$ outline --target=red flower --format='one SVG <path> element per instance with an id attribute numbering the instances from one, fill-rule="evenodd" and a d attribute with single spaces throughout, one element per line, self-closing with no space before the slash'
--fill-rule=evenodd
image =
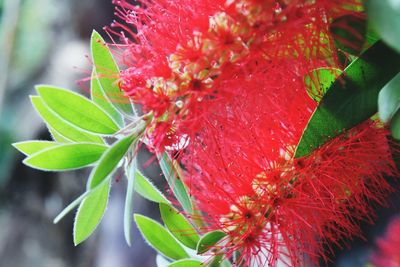
<path id="1" fill-rule="evenodd" d="M 390 224 L 383 239 L 378 239 L 377 243 L 379 250 L 378 252 L 372 255 L 371 260 L 372 264 L 377 267 L 400 267 L 400 253 L 399 255 L 400 248 L 400 218 L 395 218 Z"/>
<path id="2" fill-rule="evenodd" d="M 371 221 L 374 214 L 370 204 L 374 202 L 384 204 L 386 195 L 391 189 L 383 176 L 393 174 L 395 169 L 386 136 L 387 132 L 377 123 L 368 121 L 334 139 L 305 158 L 293 160 L 294 149 L 310 116 L 316 105 L 306 93 L 302 77 L 307 73 L 309 67 L 296 59 L 291 59 L 260 63 L 252 70 L 250 79 L 243 78 L 248 73 L 245 66 L 242 71 L 236 70 L 240 84 L 234 81 L 226 82 L 222 86 L 235 86 L 238 94 L 227 102 L 215 102 L 208 105 L 208 113 L 199 125 L 200 129 L 180 159 L 187 170 L 186 181 L 199 209 L 204 212 L 208 226 L 203 230 L 222 230 L 229 236 L 221 243 L 220 252 L 229 256 L 237 250 L 240 254 L 239 261 L 248 266 L 275 266 L 280 261 L 290 266 L 316 265 L 320 256 L 327 261 L 329 252 L 324 251 L 323 246 L 351 239 L 353 235 L 362 236 L 357 221 L 362 220 Z"/>
<path id="3" fill-rule="evenodd" d="M 217 0 L 199 0 L 189 1 L 179 0 L 141 1 L 138 5 L 125 0 L 114 0 L 117 7 L 117 16 L 126 23 L 115 22 L 108 30 L 120 37 L 124 44 L 120 46 L 123 52 L 122 60 L 126 67 L 122 72 L 120 86 L 135 103 L 141 104 L 145 112 L 153 112 L 152 128 L 167 124 L 171 125 L 177 140 L 186 135 L 193 136 L 197 130 L 197 121 L 202 119 L 208 102 L 223 101 L 237 93 L 235 86 L 228 88 L 220 84 L 237 80 L 237 70 L 248 64 L 266 60 L 273 60 L 277 58 L 296 57 L 311 69 L 328 60 L 331 64 L 337 60 L 332 48 L 332 42 L 327 34 L 329 20 L 336 16 L 352 12 L 350 8 L 361 4 L 358 0 L 321 0 L 313 1 L 285 0 L 281 1 L 263 0 L 239 0 L 235 1 Z M 163 142 L 151 143 L 156 150 L 163 150 Z M 160 130 L 159 133 L 163 136 L 168 135 Z M 116 32 L 119 27 L 123 32 Z M 155 139 L 160 140 L 160 135 Z"/>
<path id="4" fill-rule="evenodd" d="M 226 232 L 229 238 L 220 244 L 229 257 L 235 250 L 240 253 L 239 261 L 250 266 L 275 266 L 279 261 L 291 266 L 316 264 L 319 256 L 327 258 L 322 246 L 326 241 L 333 242 L 361 234 L 356 220 L 373 217 L 369 201 L 382 203 L 390 188 L 382 176 L 394 174 L 394 166 L 389 149 L 385 130 L 376 123 L 367 122 L 339 136 L 304 159 L 293 160 L 294 149 L 310 116 L 316 105 L 307 94 L 303 82 L 304 76 L 317 67 L 336 67 L 337 58 L 329 30 L 329 23 L 333 18 L 351 13 L 362 4 L 359 0 L 239 0 L 235 1 L 217 0 L 178 0 L 142 1 L 139 6 L 123 0 L 114 2 L 118 5 L 117 14 L 126 24 L 116 22 L 112 31 L 120 27 L 124 33 L 116 33 L 123 41 L 123 61 L 126 66 L 121 75 L 121 88 L 134 102 L 142 105 L 144 111 L 153 114 L 153 119 L 146 133 L 154 150 L 161 151 L 167 146 L 173 147 L 184 138 L 189 144 L 180 159 L 187 169 L 186 182 L 189 186 L 200 210 L 207 214 L 208 229 L 218 229 Z"/>

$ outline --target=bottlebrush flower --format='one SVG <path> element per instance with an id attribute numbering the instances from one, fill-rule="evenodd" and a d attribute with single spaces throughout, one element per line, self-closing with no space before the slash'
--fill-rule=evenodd
<path id="1" fill-rule="evenodd" d="M 359 220 L 372 221 L 374 214 L 370 203 L 384 204 L 385 196 L 392 190 L 383 176 L 395 174 L 395 167 L 386 137 L 387 133 L 378 122 L 367 121 L 335 138 L 305 158 L 293 160 L 295 147 L 310 116 L 316 105 L 307 94 L 302 80 L 309 68 L 296 58 L 269 62 L 259 63 L 246 80 L 248 72 L 244 66 L 242 71 L 237 70 L 237 80 L 224 83 L 227 88 L 235 85 L 238 95 L 227 102 L 210 103 L 206 119 L 199 123 L 200 130 L 181 156 L 181 161 L 187 170 L 185 181 L 200 210 L 204 212 L 208 224 L 205 230 L 222 230 L 229 236 L 217 248 L 229 258 L 236 250 L 240 255 L 239 262 L 247 266 L 276 266 L 279 261 L 290 266 L 305 266 L 316 265 L 320 257 L 327 261 L 329 254 L 329 244 L 341 244 L 355 235 L 362 236 L 358 224 Z"/>
<path id="2" fill-rule="evenodd" d="M 354 235 L 361 235 L 357 222 L 360 218 L 371 220 L 373 213 L 370 207 L 371 200 L 383 204 L 390 187 L 382 177 L 394 173 L 394 167 L 384 129 L 377 123 L 369 121 L 337 137 L 305 158 L 293 160 L 294 149 L 316 105 L 305 91 L 303 77 L 317 67 L 337 67 L 337 58 L 329 30 L 329 23 L 336 17 L 354 12 L 362 3 L 357 0 L 238 0 L 150 1 L 146 0 L 136 4 L 126 1 L 114 1 L 117 5 L 117 15 L 126 23 L 115 22 L 110 31 L 120 36 L 124 43 L 121 47 L 124 68 L 120 78 L 120 87 L 134 102 L 142 105 L 143 111 L 154 115 L 147 134 L 153 149 L 159 151 L 186 138 L 189 144 L 179 158 L 187 170 L 185 181 L 189 187 L 199 209 L 207 215 L 207 230 L 216 229 L 226 232 L 228 237 L 221 245 L 221 252 L 230 257 L 235 250 L 240 253 L 239 262 L 249 266 L 275 266 L 279 260 L 289 266 L 315 265 L 320 257 L 328 259 L 322 245 L 330 242 L 337 243 Z"/>
<path id="3" fill-rule="evenodd" d="M 395 218 L 390 224 L 387 230 L 384 238 L 378 240 L 377 243 L 379 251 L 373 254 L 371 258 L 371 263 L 372 261 L 373 266 L 380 267 L 396 267 L 400 266 L 400 253 L 399 255 L 400 247 L 400 218 Z"/>
<path id="4" fill-rule="evenodd" d="M 147 133 L 151 144 L 155 150 L 162 151 L 164 146 L 178 141 L 184 136 L 194 136 L 198 129 L 197 121 L 202 119 L 207 108 L 204 102 L 223 101 L 238 93 L 235 86 L 229 88 L 220 85 L 236 77 L 236 69 L 253 62 L 296 56 L 312 69 L 321 64 L 316 59 L 323 62 L 336 60 L 332 47 L 332 41 L 327 34 L 329 21 L 335 17 L 349 13 L 362 4 L 357 0 L 282 0 L 278 1 L 266 0 L 212 0 L 176 1 L 168 0 L 152 1 L 144 0 L 137 3 L 124 0 L 113 0 L 117 6 L 116 14 L 125 23 L 115 22 L 108 31 L 120 37 L 124 44 L 120 45 L 122 52 L 122 60 L 125 66 L 120 78 L 120 88 L 136 103 L 141 105 L 144 112 L 152 112 L 154 117 Z"/>

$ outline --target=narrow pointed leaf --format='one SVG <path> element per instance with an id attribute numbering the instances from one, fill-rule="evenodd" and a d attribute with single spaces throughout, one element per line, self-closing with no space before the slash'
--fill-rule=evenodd
<path id="1" fill-rule="evenodd" d="M 227 264 L 225 260 L 224 262 L 224 258 L 222 254 L 219 254 L 215 256 L 214 257 L 209 265 L 209 267 L 219 267 L 223 266 Z"/>
<path id="2" fill-rule="evenodd" d="M 123 93 L 118 86 L 119 70 L 117 65 L 111 53 L 104 40 L 97 31 L 93 31 L 91 38 L 91 51 L 96 73 L 102 88 L 110 102 L 119 110 L 128 115 L 135 115 L 130 101 Z"/>
<path id="3" fill-rule="evenodd" d="M 196 249 L 198 254 L 202 254 L 206 252 L 214 246 L 222 239 L 227 235 L 223 232 L 219 231 L 212 231 L 214 232 L 209 232 L 204 235 L 199 241 Z"/>
<path id="4" fill-rule="evenodd" d="M 182 260 L 176 261 L 168 265 L 168 267 L 203 267 L 206 266 L 199 261 L 190 259 L 184 259 Z"/>
<path id="5" fill-rule="evenodd" d="M 125 239 L 128 245 L 131 246 L 132 240 L 133 207 L 134 194 L 135 188 L 135 182 L 137 167 L 136 159 L 133 159 L 131 163 L 127 166 L 126 173 L 128 183 L 125 202 L 124 215 L 124 233 Z"/>
<path id="6" fill-rule="evenodd" d="M 88 189 L 93 189 L 105 180 L 116 168 L 121 160 L 125 155 L 132 144 L 137 138 L 138 136 L 130 135 L 116 142 L 104 153 L 96 167 L 92 171 L 88 183 Z"/>
<path id="7" fill-rule="evenodd" d="M 392 120 L 391 125 L 392 136 L 396 139 L 400 140 L 400 110 L 398 110 L 394 116 Z"/>
<path id="8" fill-rule="evenodd" d="M 183 259 L 189 257 L 189 256 L 182 247 L 165 228 L 155 221 L 147 217 L 135 213 L 134 219 L 141 233 L 148 243 L 153 247 L 160 253 L 165 256 L 171 259 L 176 260 Z"/>
<path id="9" fill-rule="evenodd" d="M 102 145 L 98 144 L 88 143 L 75 143 L 73 144 L 64 144 L 47 148 L 31 155 L 26 158 L 23 163 L 33 168 L 50 171 L 56 171 L 76 169 L 84 167 L 94 163 L 99 160 L 103 153 L 107 150 L 107 146 Z"/>
<path id="10" fill-rule="evenodd" d="M 85 192 L 72 202 L 66 207 L 57 215 L 53 221 L 54 224 L 58 223 L 60 220 L 64 218 L 67 214 L 80 205 L 81 202 L 88 196 L 93 193 L 102 186 L 101 183 L 100 185 L 93 189 L 85 191 Z"/>
<path id="11" fill-rule="evenodd" d="M 304 131 L 295 153 L 295 158 L 306 156 L 319 147 L 344 131 L 355 126 L 369 118 L 377 112 L 378 96 L 380 89 L 400 71 L 400 55 L 381 42 L 377 42 L 357 59 L 348 66 L 344 72 L 335 82 L 323 97 L 310 119 Z"/>
<path id="12" fill-rule="evenodd" d="M 110 181 L 106 181 L 95 190 L 82 201 L 79 207 L 74 224 L 74 229 L 73 234 L 74 240 L 74 244 L 77 245 L 79 244 L 89 237 L 96 228 L 100 222 L 104 214 L 107 204 L 109 196 L 110 188 Z"/>
<path id="13" fill-rule="evenodd" d="M 395 113 L 400 107 L 400 73 L 398 73 L 392 80 L 385 85 L 379 93 L 378 102 L 379 117 L 385 123 L 389 122 Z"/>
<path id="14" fill-rule="evenodd" d="M 185 211 L 189 213 L 189 214 L 193 213 L 192 204 L 188 194 L 185 186 L 181 180 L 180 176 L 172 161 L 166 153 L 162 153 L 164 154 L 159 158 L 160 166 L 164 176 L 166 179 L 176 198 L 180 203 Z"/>
<path id="15" fill-rule="evenodd" d="M 174 208 L 172 206 L 160 203 L 160 213 L 163 221 L 165 225 L 169 230 L 175 237 L 177 239 L 183 244 L 188 247 L 195 250 L 198 242 L 200 238 L 196 231 L 191 224 L 187 221 L 185 217 L 181 214 Z"/>
<path id="16" fill-rule="evenodd" d="M 66 207 L 54 218 L 53 223 L 56 224 L 62 219 L 70 212 L 80 205 L 80 204 L 85 198 L 87 196 L 91 193 L 93 192 L 91 191 L 86 191 L 85 193 L 80 196 L 72 202 Z"/>
<path id="17" fill-rule="evenodd" d="M 118 125 L 121 129 L 124 125 L 124 123 L 123 118 L 121 114 L 112 104 L 108 99 L 103 90 L 100 84 L 96 74 L 94 70 L 93 71 L 91 79 L 91 99 L 100 106 L 103 110 L 107 112 L 110 116 Z"/>
<path id="18" fill-rule="evenodd" d="M 75 126 L 90 132 L 99 134 L 110 135 L 119 130 L 118 126 L 110 117 L 107 113 L 96 104 L 83 96 L 68 90 L 50 86 L 42 85 L 35 88 L 46 105 L 55 113 L 62 118 Z"/>
<path id="19" fill-rule="evenodd" d="M 400 5 L 398 0 L 367 0 L 366 3 L 367 11 L 369 20 L 371 24 L 385 42 L 395 49 L 400 53 Z"/>
<path id="20" fill-rule="evenodd" d="M 69 143 L 73 141 L 65 137 L 58 132 L 54 129 L 52 127 L 48 126 L 48 129 L 50 133 L 53 140 L 60 143 Z M 101 137 L 97 136 L 94 137 L 98 138 L 98 141 L 93 142 L 96 143 L 100 143 L 100 144 L 104 143 L 103 139 Z"/>
<path id="21" fill-rule="evenodd" d="M 170 203 L 164 195 L 152 184 L 150 180 L 146 177 L 138 170 L 136 170 L 135 179 L 135 191 L 139 193 L 140 195 L 149 200 L 157 203 L 161 203 L 170 204 Z"/>
<path id="22" fill-rule="evenodd" d="M 38 152 L 45 149 L 59 145 L 61 145 L 60 144 L 56 142 L 46 141 L 26 141 L 22 142 L 15 143 L 12 145 L 16 148 L 21 152 L 28 156 Z"/>
<path id="23" fill-rule="evenodd" d="M 369 46 L 374 44 L 381 39 L 380 38 L 380 37 L 372 27 L 370 22 L 367 26 L 366 39 L 366 45 Z"/>
<path id="24" fill-rule="evenodd" d="M 45 122 L 50 130 L 55 130 L 59 134 L 64 137 L 72 141 L 79 142 L 90 142 L 103 144 L 104 142 L 100 136 L 89 133 L 82 130 L 68 123 L 63 119 L 59 116 L 50 110 L 44 103 L 40 96 L 31 96 L 31 101 L 34 107 L 39 114 Z"/>

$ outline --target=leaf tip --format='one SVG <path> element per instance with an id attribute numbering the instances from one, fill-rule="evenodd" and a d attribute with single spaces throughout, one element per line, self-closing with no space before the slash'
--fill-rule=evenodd
<path id="1" fill-rule="evenodd" d="M 94 29 L 93 28 L 91 35 L 92 38 L 97 35 L 101 35 L 97 32 L 99 31 L 97 31 Z"/>
<path id="2" fill-rule="evenodd" d="M 145 216 L 136 213 L 134 215 L 133 213 L 133 218 L 136 223 L 137 223 L 137 220 L 139 220 L 143 218 Z"/>
<path id="3" fill-rule="evenodd" d="M 35 87 L 34 87 L 38 94 L 40 95 L 41 93 L 42 92 L 48 89 L 48 86 L 44 84 L 37 84 L 39 85 L 35 85 Z"/>
<path id="4" fill-rule="evenodd" d="M 15 142 L 10 145 L 15 148 L 17 150 L 25 155 L 29 155 L 22 149 L 21 148 L 21 144 L 22 146 L 25 142 L 26 144 L 26 141 L 21 141 L 23 142 Z"/>
<path id="5" fill-rule="evenodd" d="M 99 44 L 103 45 L 104 43 L 105 45 L 105 42 L 101 35 L 100 34 L 100 33 L 95 30 L 93 30 L 91 36 L 91 46 L 93 50 L 93 46 L 98 43 Z"/>
<path id="6" fill-rule="evenodd" d="M 23 142 L 13 142 L 15 143 L 11 143 L 11 147 L 12 145 L 15 149 L 20 150 L 18 149 L 18 145 L 19 145 Z"/>

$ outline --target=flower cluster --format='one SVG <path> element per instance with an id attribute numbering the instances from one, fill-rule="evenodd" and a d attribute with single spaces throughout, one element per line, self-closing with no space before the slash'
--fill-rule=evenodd
<path id="1" fill-rule="evenodd" d="M 142 1 L 138 5 L 126 1 L 116 0 L 117 14 L 125 23 L 114 22 L 109 31 L 119 36 L 125 44 L 121 45 L 123 49 L 122 61 L 126 66 L 120 77 L 120 87 L 135 103 L 140 104 L 144 112 L 152 112 L 154 116 L 152 124 L 147 133 L 154 150 L 163 150 L 164 146 L 176 143 L 184 136 L 192 136 L 196 131 L 197 120 L 202 118 L 207 107 L 203 102 L 216 101 L 228 101 L 224 99 L 238 94 L 235 86 L 228 88 L 222 85 L 227 81 L 236 80 L 236 69 L 261 61 L 271 61 L 276 59 L 295 56 L 311 69 L 320 66 L 320 61 L 334 63 L 337 57 L 333 52 L 332 41 L 328 35 L 328 20 L 340 15 L 350 13 L 360 4 L 358 0 L 332 1 L 323 0 L 303 1 L 283 0 L 279 1 L 263 0 L 251 0 L 229 1 L 225 0 L 189 1 L 178 0 Z M 119 27 L 123 32 L 116 32 Z"/>
<path id="2" fill-rule="evenodd" d="M 382 176 L 394 174 L 395 170 L 385 131 L 378 122 L 368 121 L 339 136 L 304 158 L 294 159 L 294 150 L 315 104 L 310 100 L 298 75 L 281 62 L 280 66 L 270 67 L 283 75 L 274 74 L 267 82 L 262 78 L 263 68 L 259 66 L 260 73 L 242 85 L 241 97 L 237 97 L 230 103 L 219 103 L 211 108 L 201 130 L 181 158 L 182 162 L 187 169 L 186 181 L 199 209 L 207 214 L 208 227 L 204 230 L 222 230 L 228 235 L 219 246 L 220 252 L 229 257 L 235 251 L 240 251 L 241 257 L 238 261 L 249 266 L 275 266 L 279 261 L 289 266 L 300 266 L 316 264 L 319 257 L 328 258 L 329 244 L 339 244 L 343 240 L 350 240 L 352 235 L 361 235 L 357 220 L 363 219 L 372 220 L 374 214 L 370 204 L 374 202 L 384 204 L 385 195 L 392 189 Z M 289 81 L 282 77 L 293 77 Z"/>
<path id="3" fill-rule="evenodd" d="M 206 222 L 205 230 L 222 230 L 228 235 L 214 250 L 230 259 L 235 253 L 237 263 L 247 266 L 275 266 L 280 262 L 289 266 L 305 266 L 317 264 L 320 257 L 327 261 L 330 250 L 329 244 L 337 244 L 353 235 L 361 235 L 357 221 L 361 219 L 372 220 L 371 201 L 383 204 L 386 195 L 391 189 L 383 177 L 396 173 L 384 127 L 375 121 L 367 121 L 335 138 L 305 158 L 294 159 L 294 153 L 303 131 L 317 103 L 308 95 L 304 82 L 304 76 L 319 67 L 338 68 L 338 61 L 329 27 L 330 22 L 336 17 L 354 13 L 360 8 L 361 0 L 179 0 L 141 1 L 137 4 L 121 0 L 114 1 L 117 6 L 117 14 L 125 23 L 116 22 L 108 30 L 121 38 L 122 60 L 125 67 L 120 76 L 120 87 L 134 103 L 141 105 L 143 111 L 152 115 L 146 134 L 153 151 L 161 152 L 167 147 L 177 147 L 180 153 L 178 159 L 185 170 L 184 180 Z M 179 146 L 183 138 L 186 146 Z"/>

